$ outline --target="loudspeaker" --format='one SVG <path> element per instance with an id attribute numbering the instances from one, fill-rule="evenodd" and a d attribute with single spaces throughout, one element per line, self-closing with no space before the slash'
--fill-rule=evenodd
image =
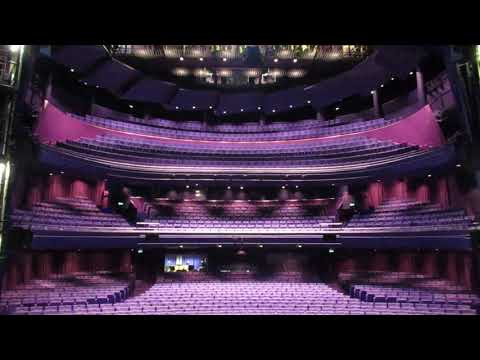
<path id="1" fill-rule="evenodd" d="M 324 234 L 323 237 L 324 242 L 330 243 L 331 242 L 336 242 L 336 239 L 337 235 L 335 234 Z"/>

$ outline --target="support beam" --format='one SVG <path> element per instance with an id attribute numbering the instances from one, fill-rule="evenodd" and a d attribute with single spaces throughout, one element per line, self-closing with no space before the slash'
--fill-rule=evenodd
<path id="1" fill-rule="evenodd" d="M 377 90 L 374 90 L 370 93 L 372 93 L 374 109 L 375 117 L 377 118 L 381 118 L 383 115 L 383 110 L 379 100 L 379 95 Z"/>

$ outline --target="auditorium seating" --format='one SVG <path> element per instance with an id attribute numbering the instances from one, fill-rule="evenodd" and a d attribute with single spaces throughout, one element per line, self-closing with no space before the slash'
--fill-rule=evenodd
<path id="1" fill-rule="evenodd" d="M 444 209 L 438 204 L 424 203 L 413 200 L 392 200 L 379 205 L 372 213 L 364 214 L 357 214 L 348 222 L 347 227 L 359 227 L 357 228 L 370 227 L 429 226 L 444 225 L 449 225 L 466 229 L 474 218 L 466 215 L 464 210 L 456 209 Z"/>
<path id="2" fill-rule="evenodd" d="M 0 307 L 4 307 L 9 313 L 26 314 L 42 314 L 75 313 L 84 311 L 88 308 L 99 307 L 100 304 L 119 302 L 125 299 L 131 294 L 132 288 L 127 279 L 120 276 L 114 276 L 108 272 L 98 273 L 77 273 L 69 275 L 63 275 L 53 276 L 48 279 L 39 279 L 33 280 L 12 290 L 2 291 L 0 299 Z"/>
<path id="3" fill-rule="evenodd" d="M 196 166 L 209 165 L 246 167 L 251 166 L 266 166 L 273 167 L 290 166 L 339 165 L 359 163 L 369 160 L 378 160 L 390 157 L 412 153 L 418 150 L 418 146 L 410 146 L 406 144 L 399 144 L 389 141 L 384 141 L 362 138 L 347 140 L 332 141 L 321 145 L 313 144 L 300 146 L 284 147 L 277 144 L 266 146 L 237 147 L 229 144 L 218 144 L 213 143 L 208 146 L 201 144 L 172 145 L 171 143 L 146 140 L 137 140 L 111 136 L 98 136 L 94 139 L 68 140 L 58 145 L 64 148 L 93 155 L 120 160 L 167 165 L 177 165 Z"/>
<path id="4" fill-rule="evenodd" d="M 287 140 L 311 138 L 353 133 L 383 127 L 396 122 L 402 117 L 388 119 L 378 119 L 366 121 L 356 121 L 345 124 L 338 124 L 332 123 L 333 126 L 327 126 L 323 123 L 319 126 L 303 128 L 295 126 L 293 130 L 291 124 L 276 124 L 273 131 L 265 130 L 265 127 L 259 126 L 260 132 L 222 132 L 215 129 L 208 130 L 202 129 L 189 130 L 177 128 L 169 128 L 154 126 L 147 124 L 150 120 L 141 120 L 137 122 L 131 122 L 108 119 L 87 115 L 83 117 L 76 115 L 71 115 L 92 125 L 133 133 L 145 134 L 178 139 L 213 140 L 228 141 L 260 141 Z M 314 121 L 308 120 L 307 125 Z"/>
<path id="5" fill-rule="evenodd" d="M 334 227 L 342 224 L 335 222 L 335 216 L 325 215 L 325 202 L 312 201 L 288 200 L 283 202 L 271 201 L 247 201 L 243 200 L 227 201 L 205 201 L 193 200 L 173 201 L 162 199 L 150 201 L 151 207 L 147 219 L 136 225 L 159 228 L 167 232 L 265 232 L 273 233 L 278 232 L 293 232 L 306 231 L 315 232 L 322 228 Z"/>
<path id="6" fill-rule="evenodd" d="M 36 230 L 37 229 L 66 229 L 70 228 L 77 229 L 84 227 L 130 227 L 129 223 L 122 217 L 118 214 L 103 212 L 89 199 L 81 198 L 63 198 L 59 197 L 52 201 L 45 201 L 34 204 L 31 210 L 15 209 L 10 218 L 14 225 L 26 229 Z"/>

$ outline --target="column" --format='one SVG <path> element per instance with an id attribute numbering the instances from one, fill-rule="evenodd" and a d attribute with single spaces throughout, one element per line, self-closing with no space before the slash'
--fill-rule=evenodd
<path id="1" fill-rule="evenodd" d="M 326 121 L 326 118 L 323 112 L 319 110 L 320 111 L 317 111 L 316 115 L 316 119 L 322 121 Z"/>
<path id="2" fill-rule="evenodd" d="M 418 102 L 422 104 L 426 104 L 425 86 L 424 85 L 423 73 L 421 72 L 420 68 L 417 68 L 416 73 L 417 93 L 417 98 Z"/>
<path id="3" fill-rule="evenodd" d="M 374 112 L 376 118 L 380 118 L 383 116 L 383 112 L 379 99 L 379 95 L 377 90 L 372 90 L 371 93 L 373 98 Z"/>
<path id="4" fill-rule="evenodd" d="M 448 253 L 447 256 L 447 279 L 455 283 L 458 281 L 457 264 L 457 254 L 455 253 Z"/>
<path id="5" fill-rule="evenodd" d="M 45 91 L 45 99 L 49 101 L 49 100 L 51 97 L 52 91 L 53 73 L 50 73 L 48 77 L 47 84 Z"/>
<path id="6" fill-rule="evenodd" d="M 437 259 L 436 253 L 430 252 L 428 252 L 423 254 L 421 273 L 425 275 L 434 277 L 438 275 L 437 266 L 436 267 Z"/>

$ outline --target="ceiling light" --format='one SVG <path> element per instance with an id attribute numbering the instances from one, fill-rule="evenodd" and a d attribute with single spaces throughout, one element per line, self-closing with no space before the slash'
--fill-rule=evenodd
<path id="1" fill-rule="evenodd" d="M 336 111 L 340 110 L 340 108 L 338 107 L 336 107 L 335 110 Z"/>
<path id="2" fill-rule="evenodd" d="M 408 74 L 413 75 L 413 71 L 412 71 Z"/>
<path id="3" fill-rule="evenodd" d="M 239 111 L 243 112 L 245 110 L 243 108 Z"/>
<path id="4" fill-rule="evenodd" d="M 213 107 L 211 106 L 209 106 L 209 109 L 213 109 Z"/>
<path id="5" fill-rule="evenodd" d="M 289 105 L 289 108 L 293 108 L 293 105 Z"/>
<path id="6" fill-rule="evenodd" d="M 64 171 L 59 172 L 62 174 L 64 174 Z"/>
<path id="7" fill-rule="evenodd" d="M 231 188 L 231 186 L 227 186 L 227 189 L 230 190 Z"/>
<path id="8" fill-rule="evenodd" d="M 72 67 L 70 70 L 70 72 L 74 72 L 75 71 Z"/>
<path id="9" fill-rule="evenodd" d="M 53 176 L 53 173 L 49 173 L 49 176 Z"/>
<path id="10" fill-rule="evenodd" d="M 183 245 L 179 245 L 179 248 L 183 248 Z"/>
<path id="11" fill-rule="evenodd" d="M 96 88 L 99 88 L 99 85 L 96 85 Z"/>
<path id="12" fill-rule="evenodd" d="M 428 174 L 428 177 L 431 178 L 433 176 L 430 174 Z"/>
<path id="13" fill-rule="evenodd" d="M 245 188 L 242 186 L 240 186 L 240 190 L 243 190 Z"/>
<path id="14" fill-rule="evenodd" d="M 199 60 L 202 61 L 204 60 L 203 57 L 200 57 Z"/>
<path id="15" fill-rule="evenodd" d="M 184 58 L 182 57 L 178 58 L 181 60 L 179 61 L 184 61 Z"/>
<path id="16" fill-rule="evenodd" d="M 85 80 L 84 85 L 88 85 L 88 84 Z"/>
<path id="17" fill-rule="evenodd" d="M 278 62 L 278 58 L 275 58 L 274 61 L 276 64 Z"/>
<path id="18" fill-rule="evenodd" d="M 395 78 L 393 77 L 391 77 L 392 82 Z"/>
<path id="19" fill-rule="evenodd" d="M 217 247 L 220 248 L 223 246 L 220 244 L 218 244 Z"/>
<path id="20" fill-rule="evenodd" d="M 257 245 L 261 248 L 263 248 L 263 245 L 261 244 Z"/>
<path id="21" fill-rule="evenodd" d="M 330 248 L 329 251 L 329 253 L 334 253 L 334 249 Z"/>
<path id="22" fill-rule="evenodd" d="M 227 60 L 228 59 L 224 57 L 222 60 L 224 61 L 222 62 L 226 62 Z"/>
<path id="23" fill-rule="evenodd" d="M 370 93 L 373 95 L 375 93 L 374 89 L 373 91 L 372 89 Z"/>
<path id="24" fill-rule="evenodd" d="M 298 189 L 300 187 L 297 185 L 294 187 Z"/>
<path id="25" fill-rule="evenodd" d="M 456 167 L 459 168 L 461 167 L 461 164 L 456 164 Z"/>
<path id="26" fill-rule="evenodd" d="M 196 109 L 196 106 L 192 106 L 192 109 Z"/>
<path id="27" fill-rule="evenodd" d="M 302 248 L 302 245 L 298 244 L 297 247 L 298 248 Z"/>
<path id="28" fill-rule="evenodd" d="M 129 108 L 133 108 L 133 104 L 132 106 L 130 103 Z"/>
<path id="29" fill-rule="evenodd" d="M 335 186 L 334 182 L 333 184 L 332 182 L 331 186 Z"/>
<path id="30" fill-rule="evenodd" d="M 188 185 L 186 185 L 186 188 L 189 189 L 191 187 Z"/>
<path id="31" fill-rule="evenodd" d="M 196 187 L 200 186 L 197 184 L 199 183 L 195 184 Z"/>
<path id="32" fill-rule="evenodd" d="M 274 113 L 277 111 L 274 109 L 271 111 Z"/>
<path id="33" fill-rule="evenodd" d="M 380 87 L 383 88 L 384 86 L 384 84 L 381 84 Z"/>
<path id="34" fill-rule="evenodd" d="M 294 58 L 293 61 L 295 63 L 297 63 L 298 59 Z"/>
<path id="35" fill-rule="evenodd" d="M 260 110 L 261 110 L 261 106 L 258 106 L 257 109 Z"/>
<path id="36" fill-rule="evenodd" d="M 226 114 L 228 112 L 224 111 L 223 110 L 223 114 Z"/>
<path id="37" fill-rule="evenodd" d="M 180 108 L 178 106 L 174 106 L 176 107 L 174 108 L 178 110 Z"/>
<path id="38" fill-rule="evenodd" d="M 282 189 L 285 189 L 285 186 L 282 186 Z"/>
<path id="39" fill-rule="evenodd" d="M 122 206 L 125 204 L 122 202 L 118 202 L 118 206 Z"/>
<path id="40" fill-rule="evenodd" d="M 310 104 L 311 102 L 311 100 L 307 100 L 307 104 Z"/>

